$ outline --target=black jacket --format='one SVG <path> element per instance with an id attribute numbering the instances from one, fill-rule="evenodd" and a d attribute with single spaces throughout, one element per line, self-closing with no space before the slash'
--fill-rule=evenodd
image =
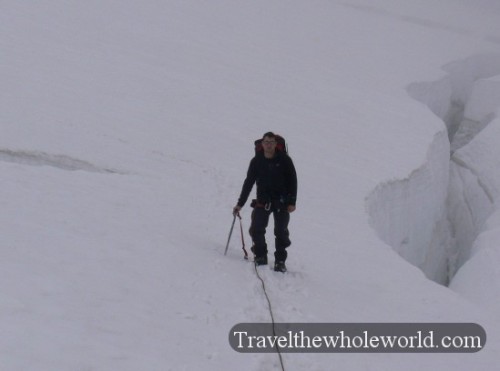
<path id="1" fill-rule="evenodd" d="M 246 178 L 237 204 L 242 207 L 246 202 L 255 182 L 257 185 L 257 200 L 262 203 L 266 203 L 275 200 L 280 200 L 287 205 L 295 205 L 297 193 L 297 177 L 295 168 L 291 158 L 285 152 L 276 152 L 275 156 L 271 159 L 267 159 L 262 153 L 258 153 L 250 162 Z"/>

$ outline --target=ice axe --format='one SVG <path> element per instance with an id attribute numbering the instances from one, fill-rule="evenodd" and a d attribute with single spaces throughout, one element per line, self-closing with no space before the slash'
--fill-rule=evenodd
<path id="1" fill-rule="evenodd" d="M 248 259 L 248 254 L 245 248 L 244 236 L 243 234 L 242 219 L 239 213 L 239 212 L 233 214 L 234 217 L 231 226 L 227 242 L 225 249 L 224 255 L 228 254 L 227 253 L 230 241 L 234 227 L 236 219 L 236 217 L 238 217 L 240 221 L 240 228 L 242 244 L 242 248 L 244 253 L 244 259 Z"/>

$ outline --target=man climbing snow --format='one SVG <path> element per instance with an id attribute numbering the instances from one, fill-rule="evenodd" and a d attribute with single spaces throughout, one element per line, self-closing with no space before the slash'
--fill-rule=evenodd
<path id="1" fill-rule="evenodd" d="M 240 196 L 236 205 L 233 209 L 233 214 L 237 215 L 246 202 L 255 182 L 257 186 L 257 198 L 250 203 L 253 208 L 251 220 L 250 232 L 253 242 L 252 250 L 255 255 L 255 265 L 266 265 L 268 261 L 267 257 L 268 251 L 265 235 L 271 213 L 273 214 L 274 220 L 275 250 L 275 261 L 274 270 L 280 272 L 286 272 L 287 247 L 291 245 L 288 227 L 291 213 L 296 210 L 297 180 L 296 171 L 292 160 L 287 153 L 283 138 L 271 132 L 266 132 L 261 140 L 256 141 L 256 155 L 250 162 L 246 178 L 243 184 Z"/>

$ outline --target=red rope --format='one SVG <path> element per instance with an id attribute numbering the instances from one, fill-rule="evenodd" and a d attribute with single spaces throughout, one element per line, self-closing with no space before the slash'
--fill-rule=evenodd
<path id="1" fill-rule="evenodd" d="M 244 234 L 243 232 L 242 219 L 239 213 L 237 213 L 237 217 L 239 218 L 240 226 L 240 230 L 242 243 L 242 247 L 244 254 L 244 259 L 248 260 L 248 254 L 245 248 Z"/>

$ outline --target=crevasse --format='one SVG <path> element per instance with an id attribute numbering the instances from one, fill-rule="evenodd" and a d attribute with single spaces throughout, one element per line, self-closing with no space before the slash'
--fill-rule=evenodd
<path id="1" fill-rule="evenodd" d="M 496 116 L 496 112 L 500 105 L 500 79 L 495 78 L 500 72 L 500 55 L 477 55 L 463 60 L 450 63 L 442 68 L 447 74 L 436 82 L 416 82 L 409 85 L 407 91 L 411 97 L 423 103 L 444 122 L 443 131 L 435 135 L 429 147 L 426 160 L 422 166 L 411 173 L 408 178 L 379 184 L 367 197 L 366 204 L 371 224 L 381 239 L 388 244 L 407 261 L 421 269 L 427 277 L 441 284 L 447 285 L 461 266 L 469 259 L 472 246 L 488 217 L 492 214 L 497 193 L 484 176 L 484 171 L 479 171 L 474 159 L 474 153 L 462 156 L 460 149 L 469 144 Z"/>

